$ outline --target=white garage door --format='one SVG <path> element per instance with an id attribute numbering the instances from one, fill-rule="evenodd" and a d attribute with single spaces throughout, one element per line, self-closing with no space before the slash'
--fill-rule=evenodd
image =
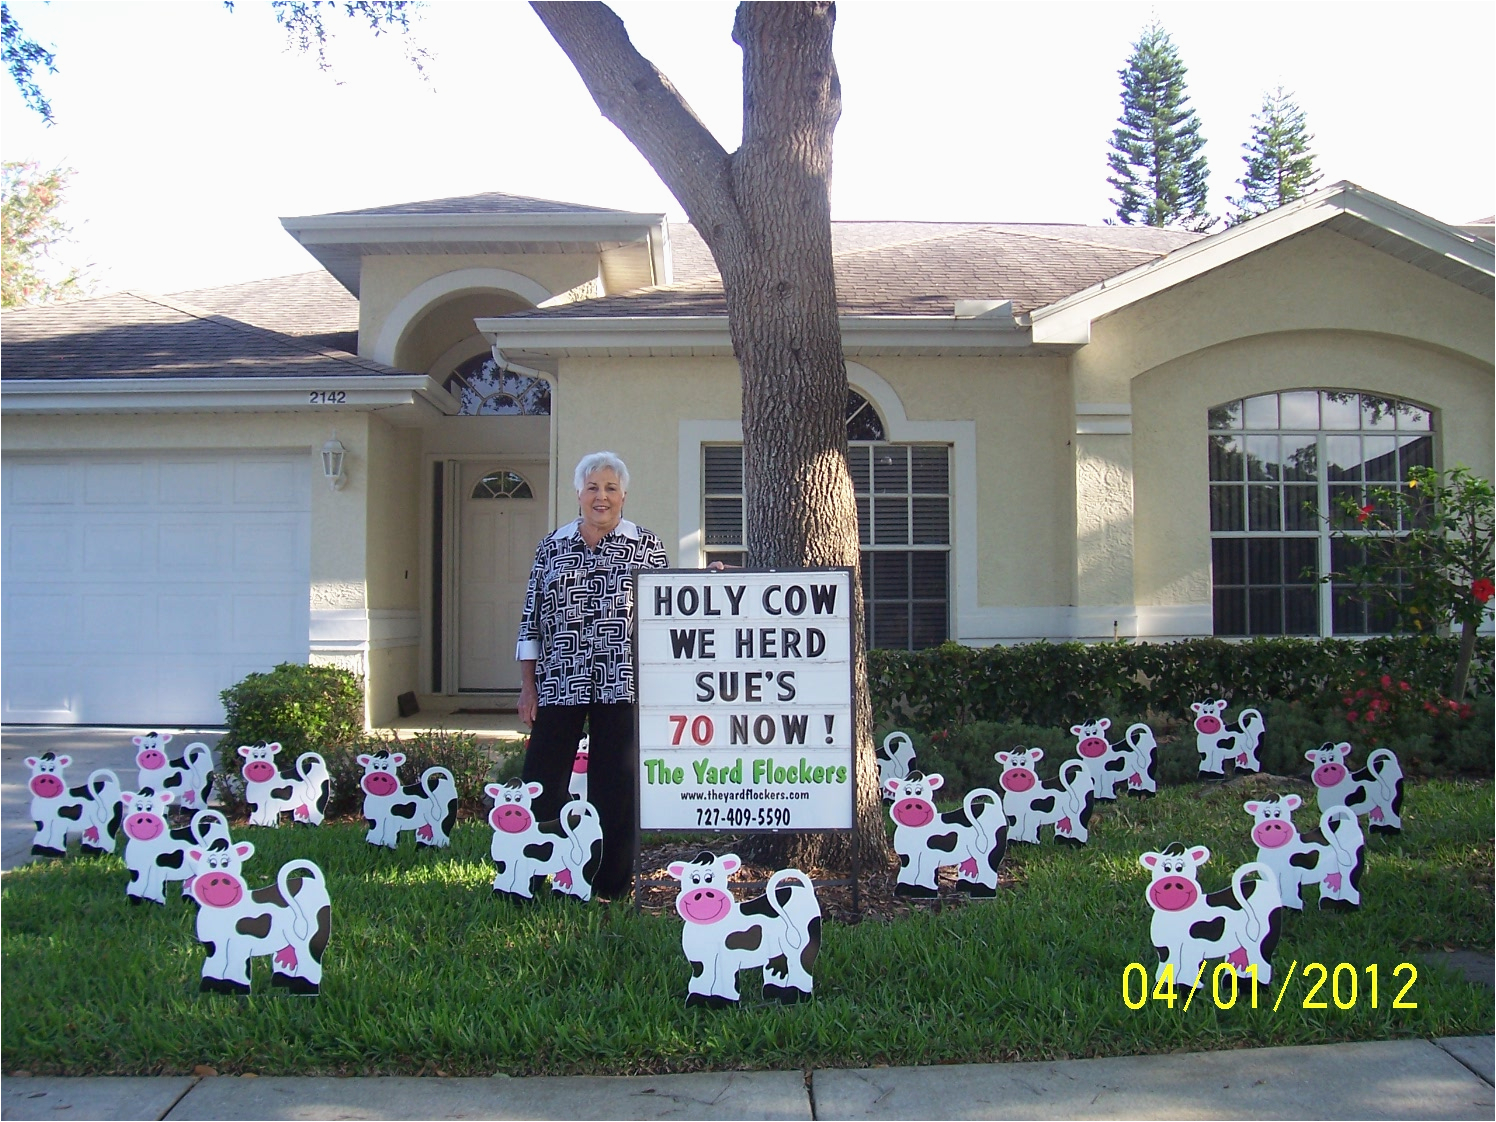
<path id="1" fill-rule="evenodd" d="M 310 521 L 308 456 L 287 453 L 274 455 L 147 454 L 100 457 L 6 457 L 0 472 L 0 550 L 3 554 L 0 707 L 5 722 L 120 724 L 146 727 L 223 723 L 219 692 L 250 672 L 308 658 Z"/>

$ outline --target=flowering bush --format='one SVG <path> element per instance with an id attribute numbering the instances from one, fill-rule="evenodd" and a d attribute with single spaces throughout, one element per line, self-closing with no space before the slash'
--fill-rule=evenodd
<path id="1" fill-rule="evenodd" d="M 1397 731 L 1406 731 L 1411 719 L 1416 723 L 1421 714 L 1452 721 L 1468 720 L 1474 713 L 1469 703 L 1415 689 L 1407 680 L 1396 680 L 1385 674 L 1378 679 L 1368 682 L 1365 670 L 1358 672 L 1358 681 L 1366 683 L 1342 696 L 1343 717 L 1349 725 L 1356 726 L 1362 736 L 1374 734 L 1390 735 Z"/>

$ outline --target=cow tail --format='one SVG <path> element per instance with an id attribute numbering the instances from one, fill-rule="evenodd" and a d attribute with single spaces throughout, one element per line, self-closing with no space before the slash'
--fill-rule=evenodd
<path id="1" fill-rule="evenodd" d="M 428 798 L 435 801 L 435 788 L 431 781 L 433 776 L 445 777 L 455 790 L 455 778 L 447 768 L 440 766 L 434 766 L 427 769 L 421 776 L 421 785 Z"/>
<path id="2" fill-rule="evenodd" d="M 1233 874 L 1231 887 L 1234 896 L 1246 918 L 1246 934 L 1255 941 L 1260 941 L 1264 934 L 1268 915 L 1259 913 L 1258 909 L 1243 891 L 1243 883 L 1248 875 L 1253 873 L 1272 887 L 1274 896 L 1279 894 L 1276 874 L 1265 864 L 1258 862 L 1249 862 L 1237 868 Z M 1263 899 L 1263 889 L 1259 888 L 1254 894 L 1260 904 Z"/>
<path id="3" fill-rule="evenodd" d="M 1129 726 L 1125 734 L 1128 745 L 1136 752 L 1151 752 L 1157 749 L 1156 739 L 1150 726 L 1146 723 L 1138 722 Z"/>
<path id="4" fill-rule="evenodd" d="M 787 880 L 798 879 L 813 892 L 813 885 L 809 876 L 797 868 L 788 868 L 777 871 L 769 878 L 766 888 L 766 898 L 769 906 L 774 913 L 785 922 L 785 941 L 792 947 L 799 950 L 801 934 L 793 920 L 780 906 L 777 897 L 777 889 Z"/>
<path id="5" fill-rule="evenodd" d="M 90 773 L 86 786 L 96 799 L 102 799 L 112 786 L 117 793 L 121 788 L 119 778 L 113 770 L 106 768 L 99 768 Z"/>
<path id="6" fill-rule="evenodd" d="M 1083 762 L 1078 759 L 1069 759 L 1061 766 L 1059 778 L 1066 791 L 1073 796 L 1077 794 L 1077 781 L 1073 778 L 1077 773 L 1084 775 L 1086 770 Z"/>
<path id="7" fill-rule="evenodd" d="M 211 772 L 213 763 L 211 752 L 203 742 L 195 742 L 189 745 L 184 753 L 184 762 L 195 771 L 199 766 L 198 761 L 203 755 L 207 757 L 207 770 Z"/>
<path id="8" fill-rule="evenodd" d="M 989 849 L 994 839 L 990 837 L 976 811 L 976 803 L 982 799 L 987 799 L 996 807 L 1000 817 L 1004 814 L 1001 798 L 996 791 L 988 788 L 972 788 L 966 795 L 963 801 L 963 808 L 968 819 L 972 824 L 981 847 L 985 850 Z M 1002 817 L 1005 825 L 1006 818 Z"/>
<path id="9" fill-rule="evenodd" d="M 197 812 L 190 821 L 191 832 L 199 847 L 205 848 L 213 835 L 211 828 L 204 825 L 209 822 L 216 823 L 227 837 L 229 833 L 229 824 L 227 819 L 220 811 L 210 808 L 206 808 Z"/>
<path id="10" fill-rule="evenodd" d="M 1264 727 L 1263 718 L 1261 712 L 1254 708 L 1247 708 L 1240 711 L 1237 718 L 1237 723 L 1240 730 L 1247 733 L 1251 733 L 1255 730 L 1261 731 Z"/>
<path id="11" fill-rule="evenodd" d="M 315 915 L 308 917 L 302 900 L 291 893 L 289 886 L 290 873 L 298 870 L 309 871 L 314 875 L 310 878 L 321 885 L 325 896 L 325 878 L 319 866 L 309 860 L 301 859 L 294 859 L 283 864 L 277 876 L 277 886 L 281 896 L 291 911 L 293 931 L 297 939 L 306 940 L 315 921 Z M 306 895 L 304 885 L 302 895 Z"/>
<path id="12" fill-rule="evenodd" d="M 325 773 L 327 769 L 325 761 L 321 755 L 315 752 L 305 752 L 297 759 L 296 770 L 299 777 L 303 782 L 309 782 L 313 773 L 307 761 L 314 761 Z"/>
<path id="13" fill-rule="evenodd" d="M 597 812 L 591 803 L 578 799 L 573 799 L 563 804 L 559 818 L 561 828 L 569 843 L 573 860 L 580 864 L 584 863 L 587 855 L 585 847 L 577 836 L 576 830 L 583 818 L 597 818 Z"/>
<path id="14" fill-rule="evenodd" d="M 1389 798 L 1396 781 L 1402 778 L 1402 772 L 1395 753 L 1386 748 L 1379 748 L 1370 753 L 1367 759 L 1367 765 L 1381 787 L 1386 788 Z"/>
<path id="15" fill-rule="evenodd" d="M 1352 829 L 1360 832 L 1355 812 L 1343 805 L 1327 808 L 1321 815 L 1320 824 L 1321 831 L 1330 841 L 1336 852 L 1339 865 L 1348 869 L 1354 860 L 1353 848 L 1349 835 Z M 1344 823 L 1337 830 L 1335 823 Z"/>

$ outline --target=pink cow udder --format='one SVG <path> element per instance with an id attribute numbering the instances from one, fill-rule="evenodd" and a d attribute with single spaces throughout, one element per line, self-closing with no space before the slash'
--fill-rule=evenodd
<path id="1" fill-rule="evenodd" d="M 425 840 L 432 840 L 434 835 L 430 824 L 424 824 L 417 829 L 416 833 L 418 838 Z"/>
<path id="2" fill-rule="evenodd" d="M 1238 948 L 1227 955 L 1225 961 L 1233 967 L 1239 970 L 1245 970 L 1248 965 L 1248 955 L 1245 948 L 1239 946 Z"/>
<path id="3" fill-rule="evenodd" d="M 99 840 L 99 833 L 97 827 L 89 826 L 83 832 L 83 838 L 88 841 L 93 841 L 95 842 Z"/>
<path id="4" fill-rule="evenodd" d="M 1338 873 L 1328 874 L 1324 879 L 1324 883 L 1327 889 L 1334 892 L 1340 892 L 1342 887 L 1342 874 Z"/>
<path id="5" fill-rule="evenodd" d="M 1384 816 L 1382 807 L 1378 806 L 1373 808 L 1368 818 L 1372 821 L 1380 822 L 1384 820 Z"/>
<path id="6" fill-rule="evenodd" d="M 293 946 L 287 945 L 274 954 L 274 963 L 289 970 L 295 970 L 299 961 Z"/>
<path id="7" fill-rule="evenodd" d="M 1246 765 L 1248 762 L 1248 755 L 1244 752 L 1237 755 L 1236 762 L 1240 765 Z"/>
<path id="8" fill-rule="evenodd" d="M 310 816 L 310 807 L 304 803 L 297 806 L 293 812 L 293 818 L 298 819 L 309 820 Z"/>
<path id="9" fill-rule="evenodd" d="M 1319 766 L 1312 772 L 1312 780 L 1317 787 L 1326 788 L 1332 788 L 1340 784 L 1346 778 L 1347 772 L 1344 766 L 1339 763 L 1327 763 Z"/>
<path id="10" fill-rule="evenodd" d="M 46 798 L 55 798 L 62 793 L 64 785 L 57 776 L 49 774 L 43 774 L 32 777 L 29 785 L 32 793 L 39 797 Z"/>
<path id="11" fill-rule="evenodd" d="M 555 875 L 555 883 L 561 887 L 570 889 L 573 885 L 573 878 L 570 868 L 564 868 Z"/>
<path id="12" fill-rule="evenodd" d="M 1056 824 L 1056 830 L 1060 833 L 1070 834 L 1073 830 L 1073 826 L 1068 815 L 1060 819 Z"/>
<path id="13" fill-rule="evenodd" d="M 972 878 L 978 876 L 978 867 L 974 858 L 968 858 L 959 863 L 959 872 L 963 877 Z"/>
<path id="14" fill-rule="evenodd" d="M 1142 785 L 1142 777 L 1140 773 L 1134 772 L 1129 777 L 1127 782 L 1129 786 L 1137 787 Z"/>

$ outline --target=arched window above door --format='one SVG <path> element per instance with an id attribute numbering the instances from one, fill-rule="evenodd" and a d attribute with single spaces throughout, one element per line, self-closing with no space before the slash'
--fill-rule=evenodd
<path id="1" fill-rule="evenodd" d="M 461 401 L 458 416 L 549 416 L 551 411 L 550 386 L 545 380 L 500 370 L 490 354 L 480 354 L 460 364 L 446 381 L 445 388 Z"/>
<path id="2" fill-rule="evenodd" d="M 474 499 L 530 499 L 534 497 L 531 487 L 523 477 L 512 471 L 501 470 L 486 474 L 475 486 L 470 497 Z"/>

